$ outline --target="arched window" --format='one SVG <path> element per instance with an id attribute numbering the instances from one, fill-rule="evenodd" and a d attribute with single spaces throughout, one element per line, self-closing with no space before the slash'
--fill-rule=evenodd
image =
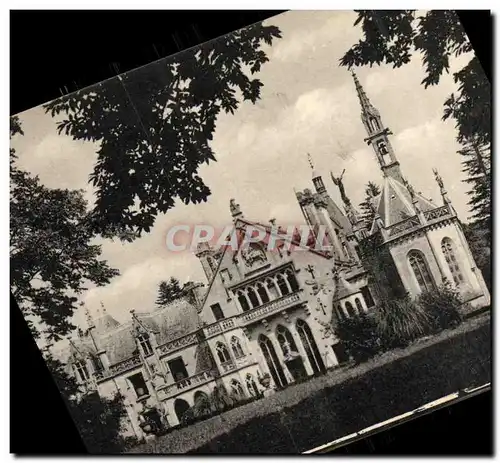
<path id="1" fill-rule="evenodd" d="M 379 123 L 375 117 L 371 117 L 370 120 L 370 124 L 372 131 L 376 131 L 380 129 Z"/>
<path id="2" fill-rule="evenodd" d="M 234 379 L 231 382 L 231 389 L 234 396 L 240 400 L 245 398 L 245 394 L 242 386 L 238 380 Z"/>
<path id="3" fill-rule="evenodd" d="M 182 423 L 182 419 L 184 415 L 189 409 L 190 408 L 189 403 L 182 399 L 179 398 L 175 400 L 174 405 L 174 409 L 179 422 Z"/>
<path id="4" fill-rule="evenodd" d="M 227 348 L 225 344 L 221 342 L 218 342 L 216 348 L 217 354 L 219 359 L 221 363 L 225 363 L 230 361 L 231 359 L 230 355 Z"/>
<path id="5" fill-rule="evenodd" d="M 231 347 L 235 358 L 240 358 L 245 356 L 239 340 L 235 335 L 231 339 Z"/>
<path id="6" fill-rule="evenodd" d="M 239 304 L 243 311 L 248 311 L 250 308 L 248 301 L 244 293 L 240 291 L 236 294 L 238 295 L 238 300 Z"/>
<path id="7" fill-rule="evenodd" d="M 279 293 L 276 286 L 275 282 L 271 279 L 267 279 L 269 280 L 266 280 L 266 286 L 271 299 L 275 299 L 279 297 Z"/>
<path id="8" fill-rule="evenodd" d="M 363 308 L 362 304 L 359 298 L 355 298 L 355 302 L 356 308 L 359 314 L 360 314 L 364 311 Z"/>
<path id="9" fill-rule="evenodd" d="M 246 376 L 246 385 L 250 395 L 255 397 L 259 395 L 259 390 L 255 381 L 253 377 L 249 372 Z"/>
<path id="10" fill-rule="evenodd" d="M 388 151 L 386 143 L 384 141 L 380 140 L 377 144 L 379 151 L 381 155 L 387 155 L 388 153 Z"/>
<path id="11" fill-rule="evenodd" d="M 263 304 L 264 304 L 270 301 L 269 296 L 264 286 L 260 283 L 258 283 L 257 286 L 257 290 L 261 300 Z"/>
<path id="12" fill-rule="evenodd" d="M 149 336 L 145 334 L 139 334 L 137 338 L 140 346 L 145 356 L 149 356 L 153 354 L 153 350 L 150 341 Z"/>
<path id="13" fill-rule="evenodd" d="M 345 315 L 343 311 L 341 306 L 339 305 L 335 308 L 338 319 L 344 319 L 345 317 Z"/>
<path id="14" fill-rule="evenodd" d="M 281 274 L 278 274 L 277 279 L 278 286 L 282 296 L 283 296 L 289 293 L 289 291 L 288 287 L 284 278 Z"/>
<path id="15" fill-rule="evenodd" d="M 282 350 L 284 356 L 286 357 L 293 352 L 297 352 L 297 347 L 295 342 L 289 330 L 285 327 L 279 324 L 276 330 L 277 332 L 277 339 L 279 343 Z"/>
<path id="16" fill-rule="evenodd" d="M 450 238 L 446 237 L 442 241 L 441 248 L 448 266 L 452 275 L 455 285 L 459 286 L 464 283 L 464 278 L 458 261 L 456 255 L 455 248 L 454 244 Z"/>
<path id="17" fill-rule="evenodd" d="M 252 308 L 255 308 L 259 306 L 260 304 L 257 296 L 253 287 L 249 287 L 247 290 L 248 297 L 250 301 Z"/>
<path id="18" fill-rule="evenodd" d="M 280 388 L 285 387 L 288 383 L 282 366 L 275 351 L 273 344 L 266 336 L 261 334 L 258 339 L 259 345 L 263 354 L 272 377 L 276 387 Z"/>
<path id="19" fill-rule="evenodd" d="M 313 369 L 314 373 L 326 372 L 325 366 L 313 335 L 311 330 L 309 326 L 304 320 L 298 319 L 296 323 L 296 328 L 307 356 L 310 364 Z"/>
<path id="20" fill-rule="evenodd" d="M 354 317 L 356 314 L 352 305 L 349 301 L 345 303 L 345 308 L 347 312 L 349 317 Z"/>
<path id="21" fill-rule="evenodd" d="M 81 382 L 87 381 L 90 377 L 86 364 L 84 361 L 78 360 L 80 361 L 75 362 L 74 367 L 77 374 Z"/>
<path id="22" fill-rule="evenodd" d="M 299 290 L 299 286 L 296 278 L 294 274 L 291 270 L 287 270 L 286 272 L 286 276 L 292 292 L 298 291 Z"/>
<path id="23" fill-rule="evenodd" d="M 422 291 L 429 291 L 435 289 L 435 285 L 427 265 L 424 255 L 420 252 L 416 250 L 412 250 L 408 255 L 408 259 L 411 267 L 416 279 L 419 286 Z"/>

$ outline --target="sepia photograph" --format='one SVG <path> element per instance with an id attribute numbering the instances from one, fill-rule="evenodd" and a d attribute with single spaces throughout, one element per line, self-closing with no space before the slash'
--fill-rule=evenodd
<path id="1" fill-rule="evenodd" d="M 454 10 L 303 11 L 287 12 L 61 97 L 10 117 L 10 288 L 89 454 L 317 453 L 337 447 L 491 387 L 491 85 Z"/>

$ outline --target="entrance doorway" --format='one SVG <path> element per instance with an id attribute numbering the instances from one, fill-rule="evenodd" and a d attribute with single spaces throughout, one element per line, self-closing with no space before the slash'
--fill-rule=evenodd
<path id="1" fill-rule="evenodd" d="M 182 418 L 187 411 L 188 411 L 190 407 L 187 401 L 186 401 L 182 399 L 176 399 L 174 403 L 174 409 L 179 422 L 180 423 L 182 423 Z"/>

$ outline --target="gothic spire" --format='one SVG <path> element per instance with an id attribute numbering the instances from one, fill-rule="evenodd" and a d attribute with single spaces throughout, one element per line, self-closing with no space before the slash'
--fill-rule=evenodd
<path id="1" fill-rule="evenodd" d="M 399 164 L 394 151 L 390 142 L 389 137 L 392 133 L 383 123 L 379 112 L 370 102 L 354 71 L 351 71 L 361 106 L 361 118 L 368 136 L 364 140 L 368 145 L 372 146 L 379 164 L 384 175 L 395 179 L 402 183 L 402 175 Z"/>
<path id="2" fill-rule="evenodd" d="M 358 96 L 361 106 L 363 113 L 372 113 L 376 111 L 366 94 L 355 73 L 352 69 L 351 72 L 355 85 Z"/>
<path id="3" fill-rule="evenodd" d="M 308 157 L 308 161 L 310 166 L 312 170 L 312 177 L 313 183 L 317 192 L 318 193 L 323 194 L 321 193 L 326 193 L 326 189 L 325 187 L 321 176 L 315 169 L 310 153 L 307 153 Z"/>

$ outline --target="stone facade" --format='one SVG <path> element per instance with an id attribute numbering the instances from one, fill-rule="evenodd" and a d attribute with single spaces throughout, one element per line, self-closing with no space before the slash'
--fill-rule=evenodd
<path id="1" fill-rule="evenodd" d="M 321 175 L 313 170 L 312 181 L 315 191 L 308 189 L 295 194 L 313 238 L 320 225 L 326 226 L 331 252 L 319 252 L 292 239 L 295 251 L 287 251 L 284 230 L 247 220 L 233 199 L 230 208 L 235 231 L 242 234 L 249 226 L 262 231 L 266 239 L 245 249 L 213 250 L 205 243 L 196 252 L 207 278 L 206 288 L 192 287 L 192 294 L 150 312 L 131 312 L 129 322 L 121 324 L 105 313 L 95 320 L 88 318 L 88 329 L 73 341 L 65 357 L 69 371 L 90 390 L 97 390 L 102 396 L 123 395 L 128 414 L 128 434 L 143 437 L 139 418 L 146 405 L 158 407 L 167 426 L 179 425 L 182 416 L 200 395 L 212 395 L 216 387 L 223 387 L 237 397 L 246 398 L 258 395 L 266 389 L 259 380 L 266 374 L 270 376 L 270 385 L 266 392 L 282 388 L 304 377 L 323 373 L 347 360 L 332 329 L 337 319 L 370 311 L 378 297 L 369 285 L 369 276 L 360 259 L 359 243 L 368 237 L 377 235 L 380 248 L 392 259 L 405 291 L 415 298 L 422 291 L 449 281 L 474 308 L 490 304 L 490 297 L 482 276 L 475 263 L 462 229 L 439 174 L 435 173 L 443 203 L 438 205 L 416 193 L 404 177 L 379 113 L 370 102 L 354 74 L 355 86 L 361 103 L 362 121 L 367 131 L 366 143 L 372 146 L 384 176 L 383 192 L 373 199 L 374 221 L 366 224 L 349 201 L 340 178 L 331 177 L 341 192 L 344 211 L 329 197 Z M 280 245 L 270 252 L 264 244 L 271 238 Z"/>

